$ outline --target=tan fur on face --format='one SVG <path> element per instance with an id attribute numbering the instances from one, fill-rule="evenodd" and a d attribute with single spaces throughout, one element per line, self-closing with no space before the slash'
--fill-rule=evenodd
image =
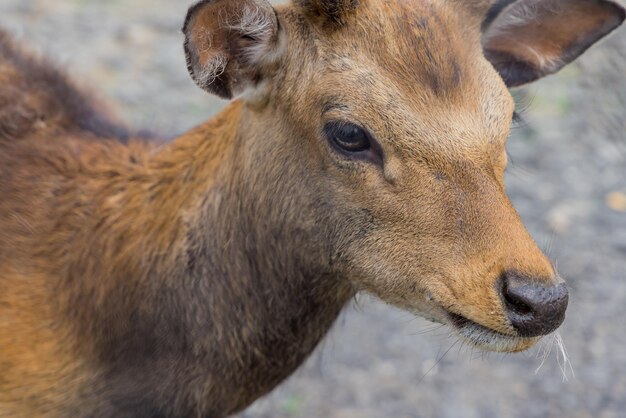
<path id="1" fill-rule="evenodd" d="M 292 145 L 325 164 L 326 177 L 342 211 L 356 213 L 367 212 L 367 223 L 341 224 L 348 237 L 342 245 L 348 278 L 387 301 L 430 316 L 441 317 L 440 308 L 463 315 L 483 325 L 507 334 L 515 334 L 505 316 L 496 283 L 505 271 L 518 269 L 548 283 L 555 279 L 553 269 L 526 231 L 503 191 L 503 170 L 506 163 L 504 143 L 508 135 L 513 104 L 505 86 L 482 56 L 477 32 L 463 27 L 455 10 L 438 2 L 363 2 L 342 28 L 329 30 L 314 28 L 311 43 L 302 48 L 310 55 L 290 54 L 287 65 L 305 69 L 297 75 L 312 82 L 300 88 L 301 95 L 287 97 L 279 87 L 276 92 L 278 102 L 287 102 L 300 129 L 292 135 L 300 140 Z M 335 119 L 352 121 L 366 127 L 380 143 L 385 155 L 384 167 L 335 160 L 320 133 L 324 123 Z M 325 104 L 330 104 L 331 111 L 321 114 Z"/>

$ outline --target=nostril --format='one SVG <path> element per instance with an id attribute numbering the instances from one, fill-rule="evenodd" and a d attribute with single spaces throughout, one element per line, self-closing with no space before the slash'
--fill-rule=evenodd
<path id="1" fill-rule="evenodd" d="M 568 301 L 568 293 L 564 283 L 548 286 L 542 284 L 537 280 L 517 274 L 508 274 L 502 276 L 501 295 L 508 318 L 512 325 L 521 336 L 530 337 L 548 334 L 558 328 L 564 319 Z"/>
<path id="2" fill-rule="evenodd" d="M 506 280 L 504 280 L 502 294 L 507 309 L 516 313 L 520 315 L 529 315 L 533 313 L 533 308 L 531 303 L 524 295 L 514 291 L 509 291 L 509 286 Z"/>

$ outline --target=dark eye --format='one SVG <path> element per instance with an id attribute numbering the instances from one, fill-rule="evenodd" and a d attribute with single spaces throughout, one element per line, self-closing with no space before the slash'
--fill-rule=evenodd
<path id="1" fill-rule="evenodd" d="M 362 128 L 354 124 L 347 122 L 328 122 L 324 128 L 325 134 L 332 145 L 347 153 L 357 153 L 367 151 L 371 148 L 371 143 L 369 134 Z"/>
<path id="2" fill-rule="evenodd" d="M 376 140 L 367 130 L 353 123 L 345 121 L 330 121 L 324 127 L 324 133 L 331 146 L 340 153 L 351 159 L 363 160 L 371 162 L 381 166 L 384 164 L 383 153 L 382 148 Z"/>

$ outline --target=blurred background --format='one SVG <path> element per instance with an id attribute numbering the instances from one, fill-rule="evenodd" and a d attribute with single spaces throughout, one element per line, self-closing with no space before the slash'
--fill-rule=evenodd
<path id="1" fill-rule="evenodd" d="M 517 92 L 526 122 L 515 130 L 508 144 L 511 161 L 507 181 L 508 192 L 534 237 L 556 262 L 559 270 L 570 286 L 570 309 L 561 333 L 571 364 L 566 363 L 553 337 L 529 352 L 515 355 L 482 354 L 456 343 L 448 331 L 362 295 L 346 309 L 337 324 L 306 364 L 277 390 L 251 407 L 241 418 L 323 417 L 344 418 L 461 417 L 626 417 L 626 26 L 563 71 Z M 0 25 L 67 68 L 73 76 L 114 103 L 120 116 L 134 125 L 175 135 L 212 116 L 225 104 L 197 89 L 186 72 L 180 29 L 190 0 L 0 0 Z"/>

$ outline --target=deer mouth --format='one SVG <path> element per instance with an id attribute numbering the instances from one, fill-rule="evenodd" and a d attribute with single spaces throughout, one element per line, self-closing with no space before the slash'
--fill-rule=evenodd
<path id="1" fill-rule="evenodd" d="M 459 333 L 462 338 L 478 348 L 488 351 L 505 352 L 516 352 L 525 350 L 531 347 L 537 340 L 537 338 L 520 337 L 512 335 L 508 335 L 479 324 L 463 316 L 448 312 L 448 319 L 451 326 Z"/>

